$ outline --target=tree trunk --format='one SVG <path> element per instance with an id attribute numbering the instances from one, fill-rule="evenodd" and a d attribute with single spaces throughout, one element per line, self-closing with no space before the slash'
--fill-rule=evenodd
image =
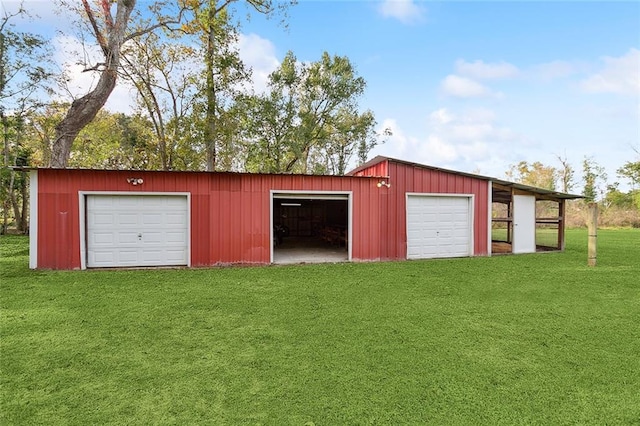
<path id="1" fill-rule="evenodd" d="M 8 222 L 8 207 L 9 209 L 8 203 L 9 205 L 8 199 L 4 199 L 6 200 L 3 200 L 3 222 L 0 234 L 5 235 L 7 234 Z"/>
<path id="2" fill-rule="evenodd" d="M 29 229 L 29 201 L 27 181 L 26 172 L 22 171 L 21 188 L 22 203 L 21 214 L 21 224 L 22 226 L 21 231 L 23 234 L 27 234 Z"/>
<path id="3" fill-rule="evenodd" d="M 11 176 L 8 191 L 9 198 L 14 212 L 14 216 L 17 230 L 21 232 L 22 226 L 22 215 L 21 215 L 19 203 L 18 203 L 15 191 L 15 177 L 16 171 L 11 169 Z"/>
<path id="4" fill-rule="evenodd" d="M 207 171 L 215 171 L 216 163 L 216 143 L 215 139 L 216 127 L 216 92 L 214 74 L 214 68 L 215 48 L 216 40 L 215 36 L 216 2 L 214 1 L 209 3 L 208 22 L 206 70 L 206 119 L 204 135 L 205 139 L 207 163 L 206 165 Z"/>
<path id="5" fill-rule="evenodd" d="M 50 167 L 59 168 L 66 168 L 70 154 L 72 145 L 79 132 L 94 119 L 96 115 L 106 102 L 115 87 L 120 60 L 120 52 L 125 39 L 125 33 L 130 15 L 136 4 L 136 0 L 118 0 L 115 21 L 111 17 L 107 2 L 103 4 L 106 23 L 104 35 L 97 22 L 96 18 L 88 3 L 88 0 L 82 0 L 83 6 L 96 38 L 104 54 L 104 66 L 95 89 L 82 97 L 73 101 L 65 117 L 56 127 L 56 132 L 52 149 Z"/>
<path id="6" fill-rule="evenodd" d="M 93 120 L 99 111 L 104 105 L 115 86 L 117 75 L 116 69 L 108 69 L 103 71 L 98 84 L 95 89 L 86 95 L 78 99 L 74 100 L 66 115 L 60 123 L 55 128 L 56 132 L 51 154 L 51 160 L 50 167 L 57 168 L 66 168 L 68 163 L 72 145 L 79 132 L 88 124 Z"/>

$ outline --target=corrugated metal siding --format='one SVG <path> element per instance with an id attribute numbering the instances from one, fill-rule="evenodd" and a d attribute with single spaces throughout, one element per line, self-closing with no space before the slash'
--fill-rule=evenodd
<path id="1" fill-rule="evenodd" d="M 385 160 L 378 163 L 374 164 L 369 167 L 365 168 L 354 173 L 354 176 L 360 176 L 383 177 L 389 177 L 389 160 Z"/>
<path id="2" fill-rule="evenodd" d="M 352 259 L 380 259 L 380 208 L 382 191 L 376 186 L 377 180 L 373 178 L 321 176 L 281 175 L 256 175 L 225 173 L 110 171 L 39 169 L 38 174 L 38 268 L 76 269 L 81 267 L 80 252 L 80 236 L 79 191 L 138 192 L 189 192 L 191 196 L 191 266 L 201 266 L 232 263 L 268 263 L 270 259 L 270 191 L 353 191 Z M 144 179 L 144 185 L 132 186 L 126 180 L 132 177 Z"/>
<path id="3" fill-rule="evenodd" d="M 387 204 L 388 210 L 381 211 L 380 233 L 383 244 L 381 251 L 385 259 L 406 259 L 406 192 L 456 194 L 474 194 L 474 255 L 487 255 L 488 232 L 487 228 L 488 218 L 488 181 L 426 168 L 416 167 L 397 162 L 389 161 L 389 172 L 391 187 L 388 191 L 389 202 Z"/>
<path id="4" fill-rule="evenodd" d="M 227 173 L 107 171 L 38 169 L 38 268 L 75 269 L 81 267 L 80 242 L 79 191 L 140 192 L 187 192 L 191 194 L 191 266 L 202 266 L 233 263 L 268 263 L 270 259 L 270 191 L 352 191 L 352 259 L 357 260 L 406 259 L 406 192 L 474 194 L 474 254 L 487 255 L 488 230 L 487 225 L 488 181 L 390 161 L 383 161 L 359 172 L 359 176 L 388 176 L 392 187 L 377 187 L 378 178 L 290 175 L 256 175 Z M 131 177 L 144 179 L 144 185 L 133 186 L 126 182 Z"/>

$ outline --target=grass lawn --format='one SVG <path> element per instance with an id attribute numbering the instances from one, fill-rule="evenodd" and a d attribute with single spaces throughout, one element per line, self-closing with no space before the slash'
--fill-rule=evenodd
<path id="1" fill-rule="evenodd" d="M 405 424 L 640 424 L 640 230 L 599 230 L 598 267 L 587 268 L 586 230 L 569 230 L 565 253 L 422 261 L 177 270 L 95 271 L 29 271 L 27 241 L 26 237 L 2 237 L 0 265 L 0 363 L 1 375 L 0 424 L 271 424 L 276 425 Z"/>

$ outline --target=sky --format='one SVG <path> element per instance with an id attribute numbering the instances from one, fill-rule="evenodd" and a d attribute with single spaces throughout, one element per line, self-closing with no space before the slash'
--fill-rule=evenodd
<path id="1" fill-rule="evenodd" d="M 250 20 L 241 22 L 240 55 L 252 68 L 256 90 L 264 89 L 267 75 L 276 68 L 289 50 L 302 62 L 318 61 L 325 51 L 332 55 L 347 56 L 368 85 L 359 108 L 373 110 L 380 130 L 389 128 L 394 134 L 369 155 L 384 155 L 412 162 L 502 178 L 511 165 L 524 161 L 560 167 L 559 157 L 566 158 L 578 172 L 574 192 L 581 192 L 581 163 L 586 156 L 605 168 L 611 182 L 619 181 L 623 190 L 629 187 L 615 172 L 626 162 L 640 160 L 640 127 L 640 2 L 552 1 L 455 1 L 381 0 L 377 1 L 303 0 L 288 10 L 287 28 L 275 20 L 254 14 Z M 58 63 L 77 61 L 69 51 L 75 35 L 65 27 L 65 17 L 54 14 L 49 1 L 27 0 L 25 4 L 40 16 L 21 28 L 53 38 Z M 132 95 L 126 87 L 118 87 L 106 107 L 114 111 L 130 111 Z M 81 93 L 92 78 L 72 67 L 70 75 Z M 1 0 L 5 8 L 16 4 L 16 0 Z"/>

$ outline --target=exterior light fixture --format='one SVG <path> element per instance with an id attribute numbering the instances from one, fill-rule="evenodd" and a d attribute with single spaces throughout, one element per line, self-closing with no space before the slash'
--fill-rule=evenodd
<path id="1" fill-rule="evenodd" d="M 136 186 L 138 185 L 142 185 L 144 182 L 142 178 L 127 178 L 127 182 L 132 185 Z"/>
<path id="2" fill-rule="evenodd" d="M 382 180 L 377 183 L 377 187 L 380 188 L 383 186 L 387 186 L 385 187 L 390 188 L 390 183 L 385 181 L 386 180 Z"/>

